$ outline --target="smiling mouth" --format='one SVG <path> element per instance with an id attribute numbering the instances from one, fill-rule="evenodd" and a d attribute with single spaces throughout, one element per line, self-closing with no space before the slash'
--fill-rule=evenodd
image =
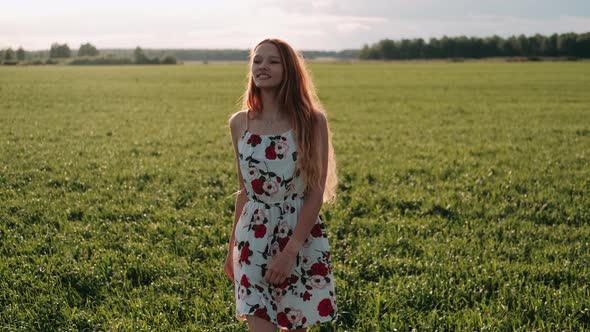
<path id="1" fill-rule="evenodd" d="M 257 75 L 257 78 L 262 80 L 269 79 L 270 79 L 270 76 L 265 74 L 261 74 Z"/>

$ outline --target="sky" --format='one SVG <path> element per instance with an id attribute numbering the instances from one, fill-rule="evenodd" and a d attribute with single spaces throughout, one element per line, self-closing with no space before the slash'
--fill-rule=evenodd
<path id="1" fill-rule="evenodd" d="M 105 0 L 89 2 L 76 0 L 21 0 L 4 3 L 0 12 L 0 49 L 22 47 L 26 50 L 49 49 L 52 42 L 65 43 L 75 50 L 83 43 L 90 42 L 98 48 L 170 48 L 249 49 L 262 39 L 270 37 L 284 39 L 298 50 L 329 50 L 358 49 L 365 44 L 373 44 L 383 39 L 424 38 L 461 35 L 483 37 L 495 35 L 503 36 L 562 33 L 569 32 L 590 32 L 590 0 L 448 0 L 444 1 L 424 0 L 336 0 L 157 0 Z"/>

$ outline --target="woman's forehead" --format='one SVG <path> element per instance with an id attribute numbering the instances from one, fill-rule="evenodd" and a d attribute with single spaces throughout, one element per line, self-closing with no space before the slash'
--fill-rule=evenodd
<path id="1" fill-rule="evenodd" d="M 278 49 L 274 44 L 270 43 L 264 43 L 256 48 L 255 52 L 255 56 L 272 57 L 272 56 L 279 57 L 280 57 L 280 55 Z"/>

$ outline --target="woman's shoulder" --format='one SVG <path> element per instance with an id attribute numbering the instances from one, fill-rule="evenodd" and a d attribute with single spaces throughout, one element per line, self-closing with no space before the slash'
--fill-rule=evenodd
<path id="1" fill-rule="evenodd" d="M 230 125 L 234 122 L 238 122 L 246 119 L 248 112 L 247 108 L 246 110 L 241 110 L 234 113 L 230 115 L 229 120 Z"/>
<path id="2" fill-rule="evenodd" d="M 232 114 L 229 119 L 229 126 L 233 136 L 237 137 L 239 135 L 244 131 L 246 130 L 248 111 L 249 110 L 242 110 Z"/>
<path id="3" fill-rule="evenodd" d="M 312 113 L 314 117 L 314 121 L 319 124 L 322 125 L 326 124 L 327 122 L 327 118 L 325 112 L 318 110 L 314 110 Z"/>

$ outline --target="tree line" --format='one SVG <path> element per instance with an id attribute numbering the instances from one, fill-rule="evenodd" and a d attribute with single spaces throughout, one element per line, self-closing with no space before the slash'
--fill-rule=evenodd
<path id="1" fill-rule="evenodd" d="M 53 43 L 49 50 L 28 51 L 25 58 L 25 51 L 20 48 L 23 56 L 17 59 L 21 62 L 26 59 L 29 64 L 40 64 L 45 63 L 52 64 L 68 60 L 70 64 L 96 64 L 100 62 L 104 64 L 166 64 L 178 61 L 199 61 L 205 63 L 212 61 L 248 61 L 250 51 L 238 49 L 144 49 L 139 47 L 132 49 L 98 49 L 90 43 L 82 44 L 77 52 L 73 50 L 66 44 Z M 302 51 L 303 56 L 307 59 L 329 58 L 345 60 L 358 59 L 359 49 L 347 49 L 339 51 L 318 51 L 314 50 Z M 9 53 L 8 59 L 14 60 L 14 51 L 10 48 L 4 51 L 0 50 L 0 61 L 5 53 Z"/>
<path id="2" fill-rule="evenodd" d="M 365 44 L 359 54 L 360 59 L 424 59 L 447 58 L 472 58 L 505 57 L 569 57 L 590 58 L 590 32 L 579 34 L 573 33 L 555 34 L 545 36 L 538 34 L 531 36 L 522 35 L 505 38 L 495 35 L 491 37 L 484 38 L 460 36 L 454 37 L 431 38 L 427 43 L 423 38 L 394 40 L 384 39 L 370 46 Z"/>
<path id="3" fill-rule="evenodd" d="M 590 32 L 578 34 L 572 32 L 547 36 L 537 34 L 530 36 L 521 35 L 504 38 L 496 35 L 484 38 L 463 36 L 455 37 L 430 38 L 428 42 L 421 38 L 396 40 L 384 39 L 372 45 L 365 44 L 361 49 L 353 49 L 338 51 L 301 51 L 305 59 L 329 58 L 345 60 L 356 59 L 368 60 L 375 59 L 387 60 L 398 59 L 476 58 L 497 57 L 525 57 L 532 58 L 549 57 L 590 58 Z M 182 61 L 201 61 L 205 64 L 209 61 L 248 61 L 249 50 L 230 49 L 220 50 L 198 49 L 156 49 L 144 50 L 138 46 L 134 49 L 104 49 L 100 51 L 90 43 L 80 44 L 75 57 L 67 44 L 53 43 L 48 51 L 25 51 L 21 46 L 15 51 L 11 48 L 0 50 L 0 64 L 13 65 L 20 63 L 31 64 L 55 64 L 67 60 L 67 64 L 80 65 L 103 64 L 176 64 L 178 58 Z"/>
<path id="4" fill-rule="evenodd" d="M 21 62 L 28 64 L 57 64 L 61 60 L 68 60 L 74 58 L 66 63 L 72 65 L 95 65 L 134 64 L 177 64 L 176 56 L 167 54 L 160 58 L 156 57 L 152 58 L 148 57 L 138 45 L 133 54 L 133 61 L 127 57 L 118 57 L 109 53 L 102 55 L 100 51 L 93 45 L 89 43 L 81 44 L 77 52 L 77 56 L 72 57 L 72 51 L 67 44 L 53 43 L 48 52 L 27 52 L 21 47 L 15 52 L 10 48 L 0 51 L 0 63 L 6 65 L 15 65 Z M 25 62 L 28 58 L 29 62 Z"/>

